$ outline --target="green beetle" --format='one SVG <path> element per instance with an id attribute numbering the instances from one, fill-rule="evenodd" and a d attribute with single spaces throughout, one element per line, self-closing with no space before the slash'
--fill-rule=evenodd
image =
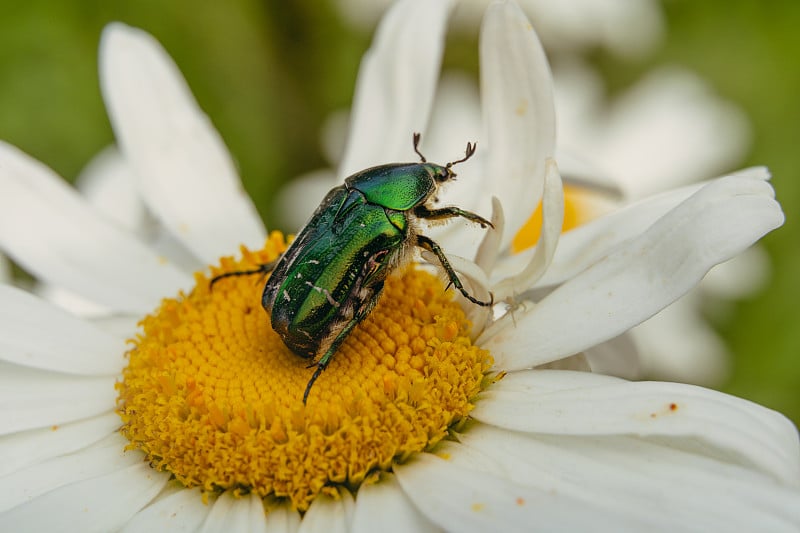
<path id="1" fill-rule="evenodd" d="M 438 244 L 418 231 L 417 219 L 438 220 L 461 216 L 484 227 L 492 227 L 490 222 L 476 214 L 456 207 L 432 208 L 427 205 L 434 199 L 440 185 L 456 177 L 451 167 L 467 160 L 474 154 L 476 145 L 468 142 L 464 158 L 442 165 L 427 162 L 418 149 L 420 134 L 413 136 L 414 149 L 421 159 L 421 163 L 399 163 L 376 166 L 349 176 L 344 183 L 330 191 L 283 255 L 274 262 L 262 265 L 258 269 L 226 273 L 211 279 L 211 285 L 225 277 L 272 272 L 263 291 L 262 306 L 270 316 L 272 327 L 294 353 L 304 358 L 315 358 L 321 354 L 303 395 L 304 405 L 314 383 L 353 328 L 369 314 L 377 302 L 387 277 L 408 255 L 415 245 L 436 254 L 451 283 L 470 301 L 480 306 L 491 306 L 493 302 L 478 300 L 467 292 Z"/>

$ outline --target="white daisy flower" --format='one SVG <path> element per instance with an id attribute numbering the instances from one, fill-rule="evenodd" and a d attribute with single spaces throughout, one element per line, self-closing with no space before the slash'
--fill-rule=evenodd
<path id="1" fill-rule="evenodd" d="M 465 318 L 476 307 L 454 301 L 437 278 L 415 267 L 391 276 L 378 306 L 349 336 L 303 406 L 301 394 L 309 375 L 304 360 L 291 354 L 260 311 L 260 283 L 249 277 L 228 278 L 211 290 L 205 273 L 191 274 L 108 216 L 91 207 L 47 168 L 8 145 L 0 145 L 0 248 L 39 279 L 71 291 L 121 316 L 145 316 L 127 338 L 70 314 L 20 289 L 0 285 L 0 432 L 0 530 L 150 531 L 154 530 L 463 531 L 553 529 L 796 529 L 800 523 L 800 451 L 796 429 L 782 415 L 743 400 L 693 386 L 635 382 L 584 372 L 541 368 L 579 362 L 613 345 L 613 338 L 685 293 L 714 264 L 734 255 L 784 220 L 761 168 L 649 199 L 561 237 L 561 186 L 552 156 L 554 117 L 547 62 L 529 23 L 513 3 L 491 5 L 482 28 L 483 98 L 488 132 L 482 158 L 462 164 L 453 190 L 468 189 L 463 206 L 483 207 L 496 192 L 493 222 L 514 234 L 543 196 L 543 232 L 537 249 L 510 258 L 499 254 L 511 239 L 492 231 L 477 249 L 477 262 L 452 258 L 475 292 L 493 290 L 498 298 L 514 298 L 514 310 L 491 324 Z M 243 241 L 242 259 L 223 258 L 211 275 L 242 269 L 273 259 L 286 247 L 281 234 L 266 236 L 239 184 L 223 144 L 193 100 L 174 65 L 150 35 L 121 25 L 112 25 L 101 43 L 101 79 L 115 132 L 149 210 L 197 262 L 213 264 Z M 402 150 L 400 131 L 421 131 L 430 109 L 449 4 L 426 0 L 399 2 L 385 18 L 361 70 L 353 132 L 378 124 L 362 152 L 349 151 L 348 164 L 367 166 L 370 157 Z M 462 226 L 442 235 L 449 247 L 469 241 Z"/>

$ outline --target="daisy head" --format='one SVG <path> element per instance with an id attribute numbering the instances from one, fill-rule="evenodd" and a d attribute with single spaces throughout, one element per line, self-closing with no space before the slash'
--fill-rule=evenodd
<path id="1" fill-rule="evenodd" d="M 629 364 L 620 335 L 690 290 L 710 267 L 738 253 L 784 220 L 763 169 L 754 169 L 648 199 L 561 236 L 564 195 L 555 159 L 554 115 L 548 63 L 528 20 L 514 3 L 492 3 L 484 18 L 480 48 L 483 123 L 475 156 L 458 163 L 459 180 L 440 195 L 445 207 L 427 201 L 389 208 L 382 189 L 346 188 L 337 183 L 293 243 L 279 232 L 266 232 L 239 184 L 230 156 L 164 50 L 148 34 L 116 23 L 106 30 L 101 45 L 101 85 L 120 149 L 107 168 L 132 179 L 151 228 L 123 223 L 64 185 L 49 169 L 8 145 L 0 145 L 0 247 L 43 284 L 65 292 L 64 302 L 91 301 L 93 319 L 77 316 L 15 287 L 0 285 L 1 405 L 0 530 L 39 530 L 68 524 L 76 530 L 235 529 L 445 530 L 623 528 L 727 527 L 747 523 L 794 529 L 799 523 L 800 456 L 796 430 L 783 416 L 751 403 L 697 387 L 662 383 L 633 383 L 589 371 L 598 364 Z M 399 162 L 419 168 L 410 133 L 424 130 L 432 105 L 450 3 L 408 0 L 397 3 L 383 20 L 360 71 L 350 137 L 338 180 L 375 165 Z M 404 236 L 390 265 L 349 250 L 363 239 L 374 246 L 378 235 L 338 231 L 379 224 Z M 511 241 L 541 201 L 542 227 L 535 249 L 511 255 Z M 417 150 L 439 164 L 467 157 L 423 146 Z M 288 330 L 276 326 L 275 308 L 291 311 Z M 425 221 L 449 218 L 467 219 L 429 230 Z M 303 396 L 315 371 L 320 371 L 306 402 Z M 414 260 L 415 247 L 435 269 Z M 318 353 L 294 353 L 310 343 Z M 494 229 L 469 228 L 470 220 Z"/>

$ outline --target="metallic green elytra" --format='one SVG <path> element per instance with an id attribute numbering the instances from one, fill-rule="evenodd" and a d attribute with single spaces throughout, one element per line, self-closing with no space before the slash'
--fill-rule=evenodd
<path id="1" fill-rule="evenodd" d="M 468 143 L 463 159 L 440 165 L 427 162 L 418 149 L 420 135 L 415 133 L 412 146 L 422 162 L 388 164 L 370 168 L 352 175 L 330 191 L 283 255 L 274 262 L 262 265 L 258 269 L 226 273 L 211 279 L 212 285 L 224 277 L 272 272 L 263 291 L 262 306 L 270 316 L 272 327 L 295 354 L 310 359 L 319 358 L 312 366 L 316 366 L 303 395 L 304 405 L 314 383 L 353 328 L 367 316 L 377 303 L 387 276 L 407 258 L 413 247 L 417 246 L 436 254 L 451 283 L 470 301 L 480 306 L 491 306 L 493 301 L 479 301 L 466 291 L 439 245 L 418 231 L 417 220 L 441 220 L 460 216 L 487 228 L 491 223 L 478 215 L 455 207 L 433 208 L 429 206 L 441 185 L 455 177 L 452 167 L 469 159 L 475 152 L 476 144 Z"/>

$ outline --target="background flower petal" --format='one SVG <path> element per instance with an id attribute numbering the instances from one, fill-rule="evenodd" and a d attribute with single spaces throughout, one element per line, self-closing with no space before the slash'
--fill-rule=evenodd
<path id="1" fill-rule="evenodd" d="M 340 180 L 357 171 L 388 162 L 411 161 L 416 159 L 412 149 L 412 133 L 425 131 L 434 97 L 444 45 L 445 27 L 453 2 L 442 0 L 406 0 L 395 3 L 382 19 L 370 48 L 363 57 L 356 85 L 350 122 L 350 132 L 345 152 L 338 170 Z"/>
<path id="2" fill-rule="evenodd" d="M 216 262 L 221 255 L 235 253 L 241 243 L 254 248 L 263 245 L 266 232 L 252 203 L 241 185 L 233 162 L 222 140 L 208 118 L 199 108 L 177 67 L 158 42 L 146 32 L 114 22 L 104 30 L 100 50 L 100 70 L 101 86 L 112 124 L 122 152 L 135 170 L 140 184 L 140 191 L 148 206 L 164 225 L 206 264 Z"/>
<path id="3" fill-rule="evenodd" d="M 191 279 L 158 256 L 138 240 L 95 211 L 51 170 L 10 145 L 0 142 L 0 228 L 0 247 L 27 271 L 46 282 L 69 289 L 115 311 L 139 314 L 151 311 L 163 296 L 191 286 Z"/>

